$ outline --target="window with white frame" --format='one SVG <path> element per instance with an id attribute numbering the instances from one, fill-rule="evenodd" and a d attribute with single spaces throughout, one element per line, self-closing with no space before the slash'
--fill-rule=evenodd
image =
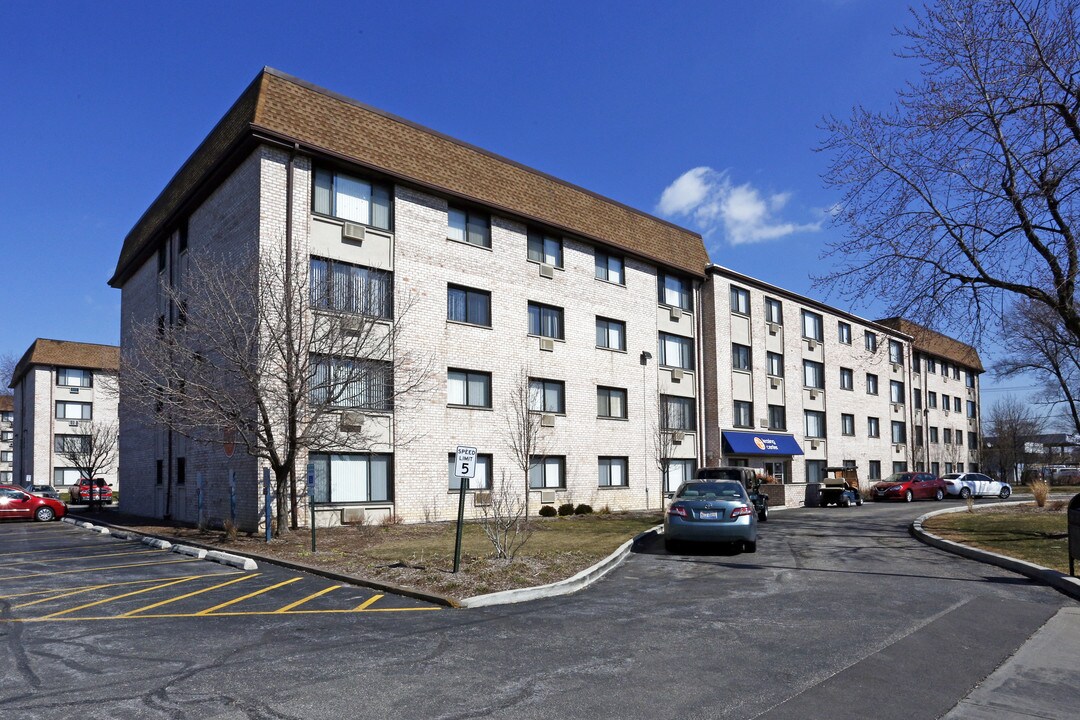
<path id="1" fill-rule="evenodd" d="M 447 286 L 447 319 L 454 322 L 459 322 L 487 327 L 491 327 L 491 296 L 490 292 L 452 285 Z"/>
<path id="2" fill-rule="evenodd" d="M 393 498 L 393 456 L 389 454 L 357 453 L 336 454 L 310 454 L 308 462 L 314 465 L 314 476 L 315 482 L 312 493 L 312 500 L 316 503 L 356 503 L 391 502 Z"/>
<path id="3" fill-rule="evenodd" d="M 626 487 L 628 484 L 628 457 L 604 457 L 602 456 L 598 458 L 598 483 L 599 487 Z"/>
<path id="4" fill-rule="evenodd" d="M 478 454 L 476 457 L 474 478 L 468 478 L 467 490 L 488 490 L 492 487 L 491 483 L 493 460 L 492 454 Z M 461 478 L 456 477 L 456 453 L 448 453 L 448 486 L 450 491 L 459 491 L 461 487 Z"/>
<path id="5" fill-rule="evenodd" d="M 880 425 L 879 418 L 875 417 L 867 417 L 867 433 L 869 438 L 876 438 L 880 437 Z"/>
<path id="6" fill-rule="evenodd" d="M 56 412 L 55 417 L 59 420 L 91 420 L 93 416 L 92 403 L 80 402 L 57 401 L 55 405 Z"/>
<path id="7" fill-rule="evenodd" d="M 538 231 L 530 230 L 528 234 L 527 257 L 529 261 L 550 265 L 561 268 L 563 264 L 563 244 L 562 239 L 548 235 Z"/>
<path id="8" fill-rule="evenodd" d="M 76 452 L 89 452 L 91 439 L 89 435 L 58 434 L 54 436 L 54 452 L 61 453 Z"/>
<path id="9" fill-rule="evenodd" d="M 566 485 L 565 456 L 532 456 L 530 459 L 529 476 L 530 489 L 564 489 Z"/>
<path id="10" fill-rule="evenodd" d="M 560 414 L 565 413 L 565 383 L 561 381 L 533 378 L 529 378 L 529 385 L 528 409 L 533 412 Z"/>
<path id="11" fill-rule="evenodd" d="M 824 412 L 807 410 L 804 411 L 805 425 L 805 435 L 809 438 L 824 438 L 826 435 L 826 417 Z"/>
<path id="12" fill-rule="evenodd" d="M 384 230 L 389 230 L 391 226 L 391 191 L 387 186 L 340 172 L 320 168 L 315 170 L 315 184 L 313 196 L 313 209 L 315 213 L 367 225 Z"/>
<path id="13" fill-rule="evenodd" d="M 838 339 L 840 343 L 850 345 L 852 341 L 852 335 L 851 326 L 849 323 L 842 321 L 838 321 Z"/>
<path id="14" fill-rule="evenodd" d="M 735 427 L 748 428 L 753 427 L 753 405 L 751 401 L 733 401 L 733 424 Z"/>
<path id="15" fill-rule="evenodd" d="M 767 375 L 775 377 L 784 377 L 784 357 L 782 354 L 771 352 L 766 352 L 767 370 Z"/>
<path id="16" fill-rule="evenodd" d="M 766 322 L 781 325 L 783 324 L 783 318 L 782 305 L 781 301 L 772 298 L 766 297 L 764 302 L 765 308 L 765 316 Z"/>
<path id="17" fill-rule="evenodd" d="M 562 340 L 564 331 L 563 314 L 562 308 L 542 304 L 534 302 L 528 302 L 529 334 L 532 335 Z"/>
<path id="18" fill-rule="evenodd" d="M 624 264 L 623 258 L 597 250 L 595 252 L 595 277 L 600 280 L 621 285 L 625 285 Z"/>
<path id="19" fill-rule="evenodd" d="M 627 419 L 627 390 L 620 388 L 597 386 L 597 413 L 599 418 L 622 419 Z"/>
<path id="20" fill-rule="evenodd" d="M 53 480 L 53 484 L 57 486 L 72 485 L 77 484 L 82 474 L 78 469 L 72 468 L 54 468 Z"/>
<path id="21" fill-rule="evenodd" d="M 803 360 L 804 370 L 804 386 L 809 388 L 824 389 L 824 364 L 815 361 L 807 360 Z"/>
<path id="22" fill-rule="evenodd" d="M 684 460 L 668 459 L 664 461 L 664 467 L 663 476 L 665 493 L 672 493 L 676 491 L 680 485 L 692 479 L 696 469 L 694 460 Z"/>
<path id="23" fill-rule="evenodd" d="M 491 248 L 491 233 L 490 216 L 485 213 L 457 208 L 450 206 L 448 210 L 448 221 L 447 238 L 454 241 L 463 242 L 487 248 Z"/>
<path id="24" fill-rule="evenodd" d="M 13 422 L 13 411 L 4 411 L 0 413 L 0 422 Z"/>
<path id="25" fill-rule="evenodd" d="M 658 282 L 659 302 L 664 305 L 668 305 L 686 310 L 692 310 L 690 283 L 682 278 L 661 271 L 658 275 Z"/>
<path id="26" fill-rule="evenodd" d="M 696 427 L 696 416 L 694 399 L 665 395 L 660 395 L 660 410 L 661 430 L 672 430 L 693 431 Z"/>
<path id="27" fill-rule="evenodd" d="M 390 272 L 312 256 L 310 263 L 310 300 L 313 308 L 386 319 L 392 318 L 393 276 Z"/>
<path id="28" fill-rule="evenodd" d="M 751 351 L 751 347 L 735 343 L 732 343 L 732 368 L 738 370 L 750 371 L 752 366 Z"/>
<path id="29" fill-rule="evenodd" d="M 730 310 L 734 313 L 744 315 L 750 315 L 750 295 L 748 290 L 744 288 L 734 285 L 730 285 Z"/>
<path id="30" fill-rule="evenodd" d="M 74 387 L 82 387 L 87 388 L 92 387 L 92 380 L 93 374 L 91 370 L 75 368 L 57 368 L 57 386 Z"/>
<path id="31" fill-rule="evenodd" d="M 663 332 L 659 332 L 659 361 L 662 366 L 690 370 L 694 370 L 694 356 L 693 339 Z"/>
<path id="32" fill-rule="evenodd" d="M 823 340 L 823 320 L 822 315 L 805 310 L 802 310 L 803 333 L 803 337 L 807 339 L 811 339 L 819 342 Z"/>
<path id="33" fill-rule="evenodd" d="M 842 434 L 846 436 L 854 436 L 855 432 L 855 422 L 853 414 L 842 414 L 841 417 Z"/>
<path id="34" fill-rule="evenodd" d="M 387 412 L 393 410 L 393 370 L 391 362 L 362 359 L 349 359 L 317 357 L 312 359 L 312 374 L 310 380 L 310 400 L 313 404 L 334 407 L 370 410 Z"/>
<path id="35" fill-rule="evenodd" d="M 614 350 L 625 351 L 626 347 L 626 326 L 625 322 L 597 316 L 596 321 L 596 346 L 600 348 Z"/>
<path id="36" fill-rule="evenodd" d="M 449 369 L 447 375 L 448 405 L 455 406 L 482 408 L 491 408 L 491 373 L 456 369 Z"/>
<path id="37" fill-rule="evenodd" d="M 840 367 L 840 388 L 843 390 L 853 390 L 853 369 Z"/>

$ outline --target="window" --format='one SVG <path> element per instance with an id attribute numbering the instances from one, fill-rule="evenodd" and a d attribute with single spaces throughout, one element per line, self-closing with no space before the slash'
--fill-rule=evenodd
<path id="1" fill-rule="evenodd" d="M 889 340 L 889 355 L 891 363 L 899 364 L 903 364 L 904 361 L 903 346 L 901 342 L 894 340 Z"/>
<path id="2" fill-rule="evenodd" d="M 625 285 L 624 268 L 624 262 L 622 258 L 597 250 L 595 253 L 595 277 L 600 280 L 622 285 Z"/>
<path id="3" fill-rule="evenodd" d="M 658 288 L 660 304 L 676 307 L 686 310 L 692 310 L 692 304 L 689 283 L 685 280 L 661 271 L 658 275 Z"/>
<path id="4" fill-rule="evenodd" d="M 868 437 L 873 438 L 880 438 L 880 427 L 879 418 L 875 417 L 867 417 L 867 425 Z"/>
<path id="5" fill-rule="evenodd" d="M 949 474 L 953 472 L 953 463 L 949 462 L 945 462 L 945 474 Z"/>
<path id="6" fill-rule="evenodd" d="M 841 416 L 842 434 L 846 436 L 854 436 L 855 432 L 854 425 L 854 414 L 842 414 Z"/>
<path id="7" fill-rule="evenodd" d="M 732 369 L 750 371 L 752 366 L 751 357 L 751 347 L 734 343 L 732 345 Z"/>
<path id="8" fill-rule="evenodd" d="M 167 245 L 162 245 L 157 252 L 157 268 L 159 275 L 163 273 L 166 268 L 168 249 Z"/>
<path id="9" fill-rule="evenodd" d="M 912 394 L 914 406 L 915 409 L 922 409 L 922 392 L 919 388 L 914 389 Z"/>
<path id="10" fill-rule="evenodd" d="M 565 384 L 561 381 L 529 378 L 529 387 L 528 409 L 533 412 L 553 413 L 560 414 L 565 413 Z"/>
<path id="11" fill-rule="evenodd" d="M 970 371 L 965 371 L 965 383 L 966 387 L 971 388 L 975 388 L 975 375 Z"/>
<path id="12" fill-rule="evenodd" d="M 771 352 L 767 352 L 766 358 L 767 362 L 767 374 L 771 376 L 780 377 L 784 377 L 784 356 L 781 354 Z"/>
<path id="13" fill-rule="evenodd" d="M 866 390 L 867 394 L 874 395 L 878 395 L 878 376 L 875 374 L 866 373 Z"/>
<path id="14" fill-rule="evenodd" d="M 0 484 L 13 484 L 13 471 L 0 471 Z"/>
<path id="15" fill-rule="evenodd" d="M 881 462 L 877 460 L 871 460 L 869 463 L 868 479 L 879 480 L 881 479 Z"/>
<path id="16" fill-rule="evenodd" d="M 625 322 L 598 317 L 596 319 L 596 343 L 597 347 L 607 349 L 625 351 L 626 347 L 626 326 Z"/>
<path id="17" fill-rule="evenodd" d="M 7 430 L 3 430 L 5 431 L 0 431 L 0 441 L 11 441 L 13 438 L 13 431 Z"/>
<path id="18" fill-rule="evenodd" d="M 905 404 L 905 390 L 903 382 L 895 381 L 890 381 L 890 399 L 892 403 Z"/>
<path id="19" fill-rule="evenodd" d="M 770 430 L 786 430 L 786 408 L 781 405 L 768 405 L 768 424 Z"/>
<path id="20" fill-rule="evenodd" d="M 840 368 L 840 388 L 843 390 L 853 390 L 853 370 L 849 368 Z"/>
<path id="21" fill-rule="evenodd" d="M 338 503 L 389 502 L 393 501 L 393 473 L 392 454 L 351 453 L 347 454 L 311 454 L 308 461 L 315 466 L 315 483 L 312 495 L 314 503 Z"/>
<path id="22" fill-rule="evenodd" d="M 892 442 L 896 444 L 906 444 L 906 423 L 899 421 L 893 421 L 891 424 L 891 428 Z"/>
<path id="23" fill-rule="evenodd" d="M 660 395 L 660 401 L 661 429 L 672 430 L 693 431 L 696 427 L 695 403 L 693 398 L 685 398 L 667 395 Z"/>
<path id="24" fill-rule="evenodd" d="M 90 435 L 83 435 L 59 434 L 54 436 L 54 452 L 59 453 L 68 453 L 87 452 L 90 448 Z"/>
<path id="25" fill-rule="evenodd" d="M 491 296 L 490 292 L 451 285 L 447 286 L 447 320 L 488 327 L 491 327 Z"/>
<path id="26" fill-rule="evenodd" d="M 937 373 L 937 366 L 935 358 L 931 357 L 926 357 L 927 373 Z"/>
<path id="27" fill-rule="evenodd" d="M 58 368 L 57 373 L 57 385 L 69 387 L 92 387 L 92 374 L 91 370 L 70 368 Z"/>
<path id="28" fill-rule="evenodd" d="M 803 333 L 803 337 L 809 339 L 815 340 L 819 342 L 823 340 L 823 320 L 821 315 L 804 310 L 802 311 Z"/>
<path id="29" fill-rule="evenodd" d="M 367 225 L 389 231 L 391 222 L 391 193 L 388 187 L 339 172 L 323 169 L 316 169 L 313 199 L 313 211 L 317 213 Z"/>
<path id="30" fill-rule="evenodd" d="M 604 418 L 625 419 L 628 417 L 627 410 L 627 392 L 625 389 L 609 387 L 597 387 L 597 411 L 598 417 Z"/>
<path id="31" fill-rule="evenodd" d="M 563 267 L 563 245 L 561 239 L 549 236 L 540 232 L 530 230 L 528 234 L 527 257 L 529 261 L 551 265 L 559 268 Z"/>
<path id="32" fill-rule="evenodd" d="M 953 399 L 953 410 L 958 413 L 962 411 L 962 398 L 956 395 Z"/>
<path id="33" fill-rule="evenodd" d="M 0 421 L 5 422 L 13 422 L 13 411 L 2 411 L 0 414 Z"/>
<path id="34" fill-rule="evenodd" d="M 163 483 L 164 475 L 164 461 L 159 459 L 155 462 L 155 484 L 160 485 Z"/>
<path id="35" fill-rule="evenodd" d="M 872 331 L 865 331 L 864 336 L 865 348 L 871 352 L 876 352 L 877 348 L 877 337 Z"/>
<path id="36" fill-rule="evenodd" d="M 950 412 L 951 408 L 950 396 L 946 394 L 942 394 L 941 398 L 942 404 L 942 408 L 946 413 Z"/>
<path id="37" fill-rule="evenodd" d="M 670 493 L 675 491 L 681 484 L 692 479 L 694 475 L 696 462 L 693 460 L 681 460 L 669 459 L 664 462 L 663 481 L 664 479 L 664 492 Z"/>
<path id="38" fill-rule="evenodd" d="M 392 317 L 393 273 L 312 256 L 310 266 L 310 301 L 314 308 L 388 319 Z"/>
<path id="39" fill-rule="evenodd" d="M 745 401 L 734 401 L 733 406 L 733 423 L 735 427 L 749 428 L 753 426 L 753 406 L 751 402 Z"/>
<path id="40" fill-rule="evenodd" d="M 61 420 L 92 420 L 92 403 L 56 401 L 56 419 Z"/>
<path id="41" fill-rule="evenodd" d="M 957 429 L 955 432 L 955 445 L 960 446 L 964 446 L 964 435 L 962 430 Z"/>
<path id="42" fill-rule="evenodd" d="M 960 380 L 960 371 L 958 365 L 953 365 L 951 369 L 952 369 L 952 375 L 953 379 Z"/>
<path id="43" fill-rule="evenodd" d="M 81 472 L 73 468 L 54 468 L 53 484 L 58 486 L 65 485 L 73 485 L 77 484 L 81 476 Z"/>
<path id="44" fill-rule="evenodd" d="M 913 425 L 914 435 L 914 442 L 915 446 L 920 447 L 924 445 L 924 438 L 923 427 L 920 425 Z"/>
<path id="45" fill-rule="evenodd" d="M 531 456 L 530 461 L 529 476 L 530 488 L 536 489 L 551 488 L 561 489 L 566 487 L 565 466 L 565 456 Z"/>
<path id="46" fill-rule="evenodd" d="M 491 408 L 491 386 L 492 378 L 491 373 L 451 369 L 447 373 L 448 379 L 447 385 L 448 391 L 448 405 L 484 408 Z"/>
<path id="47" fill-rule="evenodd" d="M 489 454 L 477 454 L 475 468 L 475 477 L 468 479 L 467 490 L 486 490 L 491 488 L 493 456 Z M 448 457 L 448 488 L 452 491 L 459 491 L 461 487 L 461 478 L 456 477 L 456 454 L 450 453 Z"/>
<path id="48" fill-rule="evenodd" d="M 491 248 L 490 216 L 484 213 L 448 207 L 448 222 L 447 239 L 463 242 L 487 248 Z"/>
<path id="49" fill-rule="evenodd" d="M 310 403 L 335 407 L 383 411 L 393 410 L 393 383 L 392 366 L 390 362 L 370 360 L 327 358 L 313 359 L 310 392 Z"/>
<path id="50" fill-rule="evenodd" d="M 805 435 L 809 438 L 824 438 L 826 433 L 825 422 L 825 413 L 818 411 L 808 411 L 804 411 L 805 417 Z"/>
<path id="51" fill-rule="evenodd" d="M 848 322 L 838 321 L 838 339 L 840 343 L 850 345 L 852 341 L 851 325 Z"/>
<path id="52" fill-rule="evenodd" d="M 804 370 L 804 386 L 810 388 L 824 389 L 824 367 L 823 363 L 807 360 L 803 360 Z"/>
<path id="53" fill-rule="evenodd" d="M 766 297 L 764 302 L 765 308 L 765 314 L 766 322 L 781 325 L 783 324 L 783 318 L 782 305 L 781 301 L 771 298 Z"/>
<path id="54" fill-rule="evenodd" d="M 908 466 L 907 462 L 899 461 L 894 461 L 892 464 L 892 473 L 900 473 L 908 471 Z M 937 470 L 937 463 L 933 463 L 934 472 L 935 476 L 939 474 Z"/>
<path id="55" fill-rule="evenodd" d="M 186 484 L 186 457 L 177 457 L 176 462 L 176 484 Z"/>
<path id="56" fill-rule="evenodd" d="M 806 481 L 810 483 L 824 482 L 825 478 L 825 472 L 826 462 L 823 460 L 806 460 Z"/>
<path id="57" fill-rule="evenodd" d="M 188 220 L 186 218 L 178 228 L 178 239 L 177 241 L 178 255 L 186 252 L 188 248 L 189 234 Z"/>
<path id="58" fill-rule="evenodd" d="M 974 401 L 967 401 L 967 418 L 976 418 L 976 405 Z"/>
<path id="59" fill-rule="evenodd" d="M 934 426 L 930 426 L 928 429 L 928 436 L 930 444 L 938 444 L 939 440 L 939 431 L 938 427 Z"/>
<path id="60" fill-rule="evenodd" d="M 730 289 L 730 306 L 731 312 L 743 315 L 750 315 L 750 298 L 749 291 L 743 288 L 731 284 Z"/>
<path id="61" fill-rule="evenodd" d="M 916 352 L 912 352 L 912 367 L 915 372 L 921 372 L 921 355 Z"/>
<path id="62" fill-rule="evenodd" d="M 937 393 L 933 391 L 927 391 L 927 404 L 928 408 L 932 409 L 936 409 L 938 404 L 937 401 Z"/>
<path id="63" fill-rule="evenodd" d="M 944 428 L 942 431 L 942 439 L 943 443 L 947 445 L 952 444 L 952 428 Z"/>
<path id="64" fill-rule="evenodd" d="M 564 332 L 563 313 L 562 308 L 555 307 L 529 301 L 528 305 L 529 323 L 529 334 L 561 340 Z"/>
<path id="65" fill-rule="evenodd" d="M 0 451 L 0 462 L 13 462 L 13 451 L 9 450 Z"/>
<path id="66" fill-rule="evenodd" d="M 624 457 L 598 457 L 598 483 L 599 487 L 626 487 L 628 484 L 628 458 Z"/>
<path id="67" fill-rule="evenodd" d="M 694 370 L 694 352 L 692 339 L 662 332 L 659 335 L 659 361 L 661 365 L 689 370 Z"/>

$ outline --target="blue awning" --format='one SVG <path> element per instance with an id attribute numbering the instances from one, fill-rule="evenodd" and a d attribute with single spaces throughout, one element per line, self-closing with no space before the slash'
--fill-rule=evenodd
<path id="1" fill-rule="evenodd" d="M 754 455 L 782 455 L 786 456 L 803 455 L 803 451 L 792 435 L 729 431 L 723 431 L 722 436 L 725 454 Z"/>

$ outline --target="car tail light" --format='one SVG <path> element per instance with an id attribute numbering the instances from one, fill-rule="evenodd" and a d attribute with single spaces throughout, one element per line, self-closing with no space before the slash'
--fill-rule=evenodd
<path id="1" fill-rule="evenodd" d="M 672 515 L 677 515 L 683 517 L 687 517 L 687 509 L 683 506 L 677 505 L 673 505 L 669 507 L 668 513 Z"/>
<path id="2" fill-rule="evenodd" d="M 753 511 L 750 507 L 744 505 L 744 506 L 737 507 L 732 510 L 730 516 L 733 519 L 743 516 L 751 515 Z"/>

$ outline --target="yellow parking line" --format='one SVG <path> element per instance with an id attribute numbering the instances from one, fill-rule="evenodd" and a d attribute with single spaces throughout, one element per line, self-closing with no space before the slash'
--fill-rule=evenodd
<path id="1" fill-rule="evenodd" d="M 204 612 L 190 613 L 125 615 L 78 617 L 53 617 L 47 616 L 32 618 L 0 618 L 0 623 L 7 622 L 33 623 L 38 622 L 77 622 L 119 620 L 161 619 L 238 617 L 249 616 L 272 616 L 281 617 L 282 613 L 272 610 L 267 611 L 246 611 L 218 612 L 208 615 Z M 351 609 L 306 610 L 296 610 L 283 615 L 348 614 L 387 613 L 425 611 L 437 611 L 445 608 L 433 606 L 428 607 L 380 608 L 374 610 L 358 611 Z"/>
<path id="2" fill-rule="evenodd" d="M 302 599 L 282 607 L 275 611 L 275 613 L 285 613 L 307 602 L 330 592 L 341 587 L 341 585 L 333 585 L 310 595 Z"/>
<path id="3" fill-rule="evenodd" d="M 76 556 L 70 555 L 66 555 L 62 557 L 40 560 L 20 560 L 7 562 L 6 565 L 12 565 L 32 563 L 45 563 L 94 559 L 100 557 L 111 557 L 155 553 L 161 553 L 165 551 L 153 549 L 122 552 Z"/>
<path id="4" fill-rule="evenodd" d="M 183 576 L 179 576 L 172 578 L 153 578 L 138 580 L 87 586 L 79 586 L 71 588 L 54 588 L 43 590 L 31 591 L 8 595 L 0 596 L 0 600 L 4 600 L 37 595 L 47 595 L 66 590 L 82 590 L 123 586 L 159 582 L 172 579 L 187 579 L 213 577 L 238 574 L 234 572 L 227 573 L 214 573 L 201 575 Z"/>
<path id="5" fill-rule="evenodd" d="M 156 565 L 166 565 L 200 561 L 196 558 L 189 558 L 187 559 L 158 562 L 139 563 L 109 566 L 50 572 L 34 573 L 21 575 L 0 577 L 0 580 L 18 580 L 33 577 L 38 577 L 69 574 L 73 574 L 106 570 L 149 566 Z"/>
<path id="6" fill-rule="evenodd" d="M 36 550 L 19 551 L 7 553 L 0 553 L 0 557 L 6 557 L 14 555 L 24 555 L 46 553 L 54 553 L 65 548 L 74 547 L 70 545 L 66 545 L 59 548 L 40 549 Z"/>
<path id="7" fill-rule="evenodd" d="M 352 610 L 357 612 L 366 610 L 369 607 L 384 596 L 383 594 L 376 594 L 369 598 L 364 602 L 360 605 Z"/>
<path id="8" fill-rule="evenodd" d="M 31 606 L 87 592 L 107 587 L 103 585 L 96 586 L 90 586 L 81 588 L 64 593 L 49 596 L 36 600 L 24 603 L 13 605 L 11 609 L 17 609 Z"/>
<path id="9" fill-rule="evenodd" d="M 201 616 L 210 614 L 217 610 L 224 608 L 278 588 L 301 580 L 301 577 L 296 577 L 231 600 L 198 612 L 195 615 Z"/>
<path id="10" fill-rule="evenodd" d="M 256 573 L 247 575 L 214 585 L 210 587 L 195 591 L 179 596 L 161 601 L 124 613 L 121 617 L 128 617 L 144 611 L 182 600 L 191 597 L 256 577 L 262 573 Z"/>
<path id="11" fill-rule="evenodd" d="M 111 602 L 125 598 L 153 591 L 181 583 L 190 581 L 192 578 L 182 578 L 151 587 L 129 592 L 60 611 L 45 616 L 41 619 L 50 619 L 61 616 L 81 610 Z"/>

